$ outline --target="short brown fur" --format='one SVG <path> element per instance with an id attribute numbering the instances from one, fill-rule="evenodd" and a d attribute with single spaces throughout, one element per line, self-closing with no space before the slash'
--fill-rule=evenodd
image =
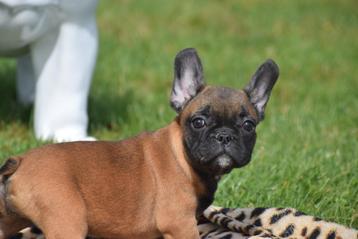
<path id="1" fill-rule="evenodd" d="M 183 125 L 183 119 L 187 119 L 190 115 L 189 114 L 198 110 L 203 107 L 210 104 L 212 110 L 218 112 L 223 115 L 227 114 L 227 118 L 232 114 L 237 114 L 242 111 L 242 106 L 257 122 L 258 120 L 257 114 L 247 95 L 244 91 L 240 90 L 235 90 L 230 88 L 210 86 L 206 86 L 201 90 L 200 94 L 195 97 L 180 115 L 181 121 L 181 125 Z"/>
<path id="2" fill-rule="evenodd" d="M 12 176 L 7 191 L 6 204 L 12 206 L 8 209 L 19 218 L 27 218 L 44 230 L 46 238 L 54 238 L 61 232 L 63 238 L 74 238 L 74 234 L 80 238 L 87 234 L 87 229 L 90 235 L 109 238 L 155 238 L 163 234 L 170 238 L 197 238 L 195 218 L 188 220 L 196 209 L 198 195 L 204 193 L 205 189 L 198 176 L 188 164 L 182 149 L 181 132 L 178 124 L 175 120 L 168 126 L 153 133 L 144 133 L 132 139 L 119 142 L 83 142 L 48 145 L 32 150 L 21 156 L 23 159 L 18 169 Z M 179 223 L 172 223 L 171 215 L 181 215 Z M 67 228 L 78 228 L 78 232 L 72 231 L 64 234 Z M 53 224 L 56 224 L 56 231 L 51 230 Z M 77 227 L 73 224 L 82 224 Z M 180 228 L 174 227 L 180 224 Z M 2 224 L 7 223 L 2 220 Z M 55 219 L 54 223 L 51 218 Z"/>

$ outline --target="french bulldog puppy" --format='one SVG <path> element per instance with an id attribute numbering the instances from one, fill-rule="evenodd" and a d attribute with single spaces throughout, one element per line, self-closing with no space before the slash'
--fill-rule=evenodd
<path id="1" fill-rule="evenodd" d="M 88 118 L 87 113 L 87 101 L 92 75 L 96 60 L 98 40 L 95 13 L 97 0 L 74 1 L 70 0 L 0 0 L 0 56 L 17 57 L 17 92 L 19 101 L 26 105 L 34 103 L 34 126 L 35 134 L 38 139 L 60 141 L 95 140 L 87 135 Z"/>
<path id="2" fill-rule="evenodd" d="M 154 132 L 141 134 L 132 138 L 116 142 L 77 142 L 47 145 L 29 151 L 23 155 L 11 157 L 1 168 L 0 238 L 8 238 L 19 230 L 34 224 L 41 229 L 47 239 L 62 238 L 83 239 L 87 235 L 94 238 L 135 238 L 195 239 L 199 238 L 196 216 L 212 203 L 219 179 L 224 174 L 249 163 L 256 139 L 255 127 L 264 118 L 264 111 L 272 89 L 279 75 L 278 67 L 272 60 L 268 60 L 260 66 L 250 82 L 243 90 L 220 87 L 206 86 L 204 82 L 203 68 L 199 57 L 194 49 L 184 49 L 176 55 L 174 67 L 174 80 L 170 102 L 178 115 L 169 125 Z"/>

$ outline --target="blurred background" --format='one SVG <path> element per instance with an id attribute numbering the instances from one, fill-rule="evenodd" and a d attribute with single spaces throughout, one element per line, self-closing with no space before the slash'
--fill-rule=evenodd
<path id="1" fill-rule="evenodd" d="M 266 118 L 258 127 L 258 138 L 252 161 L 249 166 L 236 170 L 221 181 L 215 204 L 220 206 L 241 207 L 295 207 L 310 214 L 358 228 L 358 5 L 357 0 L 325 0 L 307 1 L 261 0 L 241 1 L 233 0 L 211 1 L 199 0 L 179 1 L 157 0 L 120 1 L 99 1 L 97 20 L 100 37 L 99 53 L 89 100 L 90 133 L 99 139 L 116 140 L 134 135 L 144 130 L 154 130 L 163 126 L 176 116 L 169 106 L 169 97 L 173 76 L 173 60 L 176 53 L 183 48 L 196 47 L 202 59 L 206 80 L 210 84 L 241 88 L 246 84 L 259 65 L 267 58 L 273 58 L 280 67 L 281 75 L 274 89 L 266 111 Z M 25 108 L 16 102 L 15 79 L 15 61 L 1 58 L 0 63 L 0 157 L 3 161 L 7 156 L 20 153 L 42 143 L 35 140 L 32 128 L 32 108 Z"/>

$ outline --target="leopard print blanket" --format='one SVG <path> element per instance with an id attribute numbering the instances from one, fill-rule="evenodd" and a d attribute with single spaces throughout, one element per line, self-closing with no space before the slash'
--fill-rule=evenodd
<path id="1" fill-rule="evenodd" d="M 215 207 L 211 206 L 204 212 L 203 217 L 198 226 L 200 232 L 201 238 L 212 239 L 222 238 L 229 239 L 259 239 L 268 238 L 277 239 L 281 238 L 298 239 L 358 239 L 358 231 L 335 223 L 324 221 L 316 217 L 310 216 L 292 208 L 249 208 L 245 209 L 241 208 L 235 209 Z"/>
<path id="2" fill-rule="evenodd" d="M 238 208 L 236 209 L 211 206 L 203 212 L 203 214 L 198 223 L 198 227 L 201 239 L 278 239 L 282 238 L 289 239 L 358 239 L 358 231 L 335 223 L 324 221 L 316 217 L 310 216 L 292 208 Z M 44 239 L 40 230 L 35 227 L 31 228 L 26 228 L 11 239 Z"/>

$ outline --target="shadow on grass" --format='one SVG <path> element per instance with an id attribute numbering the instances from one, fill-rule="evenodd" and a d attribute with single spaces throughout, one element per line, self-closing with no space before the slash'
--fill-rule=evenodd
<path id="1" fill-rule="evenodd" d="M 128 90 L 121 94 L 117 94 L 112 92 L 101 91 L 100 93 L 94 93 L 90 95 L 89 102 L 89 112 L 90 126 L 90 130 L 95 130 L 104 128 L 108 130 L 113 130 L 119 125 L 128 124 L 130 116 L 129 114 L 130 105 L 134 102 L 140 101 L 132 90 L 128 89 Z"/>
<path id="2" fill-rule="evenodd" d="M 15 71 L 16 71 L 15 67 L 8 66 L 0 69 L 0 94 L 1 98 L 0 103 L 0 121 L 6 123 L 10 123 L 16 121 L 20 122 L 24 124 L 28 124 L 31 118 L 32 107 L 22 105 L 17 101 L 16 96 L 16 90 Z"/>
<path id="3" fill-rule="evenodd" d="M 129 106 L 132 102 L 136 101 L 134 92 L 132 90 L 128 90 L 123 93 L 119 94 L 115 92 L 110 88 L 104 87 L 98 91 L 92 92 L 89 97 L 89 110 L 90 130 L 106 128 L 108 130 L 110 130 L 118 125 L 127 123 L 129 119 Z M 9 124 L 16 121 L 31 127 L 33 119 L 32 118 L 33 106 L 24 106 L 17 101 L 16 92 L 16 70 L 14 65 L 8 64 L 3 64 L 0 69 L 0 94 L 1 98 L 0 103 L 0 122 L 4 124 Z"/>

